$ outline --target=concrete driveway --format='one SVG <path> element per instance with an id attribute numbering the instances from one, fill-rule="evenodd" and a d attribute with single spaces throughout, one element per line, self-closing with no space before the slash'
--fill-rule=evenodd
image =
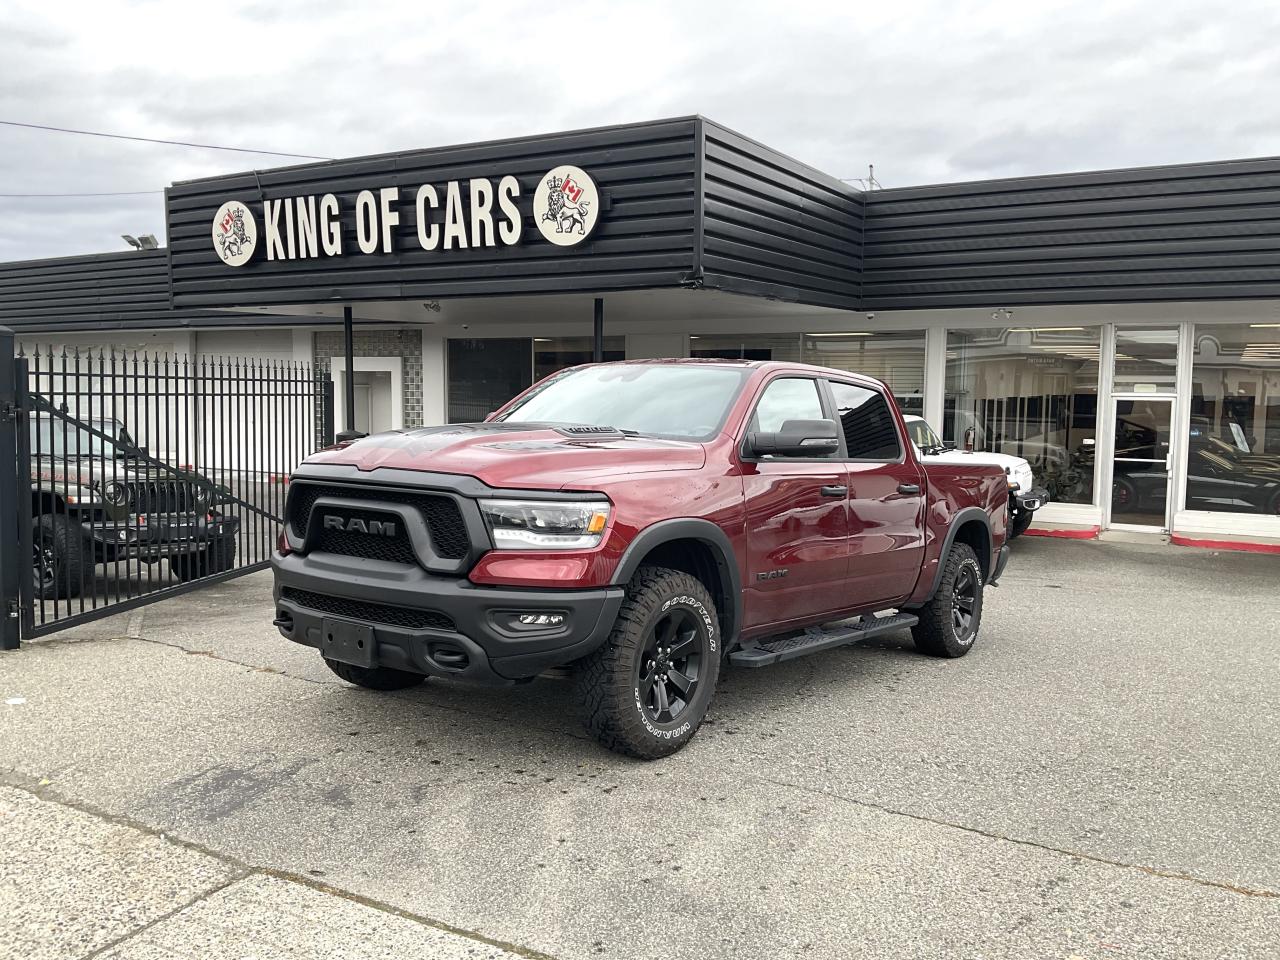
<path id="1" fill-rule="evenodd" d="M 963 661 L 941 662 L 914 654 L 908 636 L 724 677 L 709 723 L 685 752 L 663 762 L 640 764 L 602 752 L 576 725 L 568 683 L 551 680 L 499 691 L 430 683 L 409 693 L 381 694 L 346 687 L 311 652 L 280 639 L 270 625 L 269 578 L 256 574 L 0 655 L 0 848 L 0 915 L 20 918 L 0 956 L 548 956 L 567 958 L 863 957 L 892 958 L 1280 957 L 1280 559 L 1158 546 L 1020 540 L 1003 586 L 989 594 L 980 645 Z"/>

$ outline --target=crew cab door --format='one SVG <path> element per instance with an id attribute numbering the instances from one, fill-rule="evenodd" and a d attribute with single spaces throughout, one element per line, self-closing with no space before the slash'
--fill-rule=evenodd
<path id="1" fill-rule="evenodd" d="M 753 456 L 745 439 L 752 433 L 779 430 L 786 421 L 831 419 L 818 379 L 784 374 L 767 382 L 741 435 L 748 567 L 744 591 L 744 628 L 799 619 L 819 619 L 821 614 L 843 606 L 848 557 L 847 469 L 834 455 L 811 457 Z"/>
<path id="2" fill-rule="evenodd" d="M 926 477 L 914 457 L 910 456 L 889 400 L 878 388 L 831 379 L 826 382 L 843 437 L 842 455 L 849 489 L 849 563 L 845 596 L 857 596 L 857 602 L 883 602 L 889 605 L 904 599 L 912 591 L 924 561 L 924 520 Z"/>

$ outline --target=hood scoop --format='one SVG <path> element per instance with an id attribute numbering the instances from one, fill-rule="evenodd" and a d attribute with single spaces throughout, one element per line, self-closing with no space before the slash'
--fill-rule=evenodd
<path id="1" fill-rule="evenodd" d="M 625 440 L 625 434 L 619 429 L 609 426 L 579 425 L 568 425 L 554 427 L 557 433 L 575 440 L 589 440 L 593 441 L 612 440 Z"/>

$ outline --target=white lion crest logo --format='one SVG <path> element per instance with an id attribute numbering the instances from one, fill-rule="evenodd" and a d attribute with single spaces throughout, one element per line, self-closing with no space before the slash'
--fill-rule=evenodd
<path id="1" fill-rule="evenodd" d="M 244 202 L 233 200 L 222 204 L 212 222 L 212 237 L 214 248 L 223 262 L 231 266 L 242 266 L 250 260 L 256 247 L 257 237 L 256 221 Z"/>
<path id="2" fill-rule="evenodd" d="M 573 232 L 575 227 L 580 235 L 586 235 L 586 223 L 590 215 L 589 201 L 581 200 L 582 188 L 571 179 L 552 177 L 547 180 L 548 192 L 548 208 L 541 219 L 555 223 L 557 233 Z"/>
<path id="3" fill-rule="evenodd" d="M 570 246 L 581 242 L 591 233 L 598 217 L 598 193 L 595 183 L 586 172 L 574 166 L 564 165 L 550 170 L 536 190 L 534 207 L 539 231 L 551 243 L 561 246 Z"/>

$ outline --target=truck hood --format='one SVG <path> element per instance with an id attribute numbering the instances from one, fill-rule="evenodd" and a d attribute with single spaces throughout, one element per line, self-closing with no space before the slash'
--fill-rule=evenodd
<path id="1" fill-rule="evenodd" d="M 705 464 L 705 452 L 701 444 L 641 437 L 584 439 L 570 437 L 544 424 L 479 423 L 450 425 L 375 434 L 346 445 L 322 450 L 305 461 L 309 464 L 349 465 L 365 472 L 385 468 L 468 475 L 497 488 L 576 488 L 611 477 L 672 470 L 697 470 Z"/>
<path id="2" fill-rule="evenodd" d="M 981 464 L 998 466 L 1006 472 L 1010 478 L 1017 481 L 1022 491 L 1030 490 L 1034 483 L 1033 473 L 1029 464 L 1024 458 L 987 451 L 973 451 L 951 450 L 934 454 L 922 455 L 926 467 L 932 463 L 943 463 L 961 465 Z"/>
<path id="3" fill-rule="evenodd" d="M 77 457 L 73 455 L 52 457 L 47 455 L 31 455 L 31 483 L 40 481 L 86 487 L 91 487 L 102 482 L 116 482 L 128 483 L 139 481 L 176 480 L 189 475 L 184 470 L 173 473 L 128 459 L 101 459 L 91 456 Z"/>

